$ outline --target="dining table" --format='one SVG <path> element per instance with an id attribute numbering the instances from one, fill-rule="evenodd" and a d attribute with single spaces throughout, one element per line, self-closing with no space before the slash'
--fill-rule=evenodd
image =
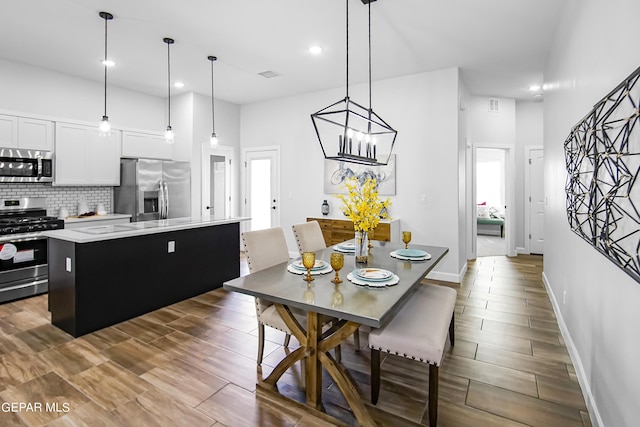
<path id="1" fill-rule="evenodd" d="M 286 371 L 299 361 L 305 359 L 305 409 L 312 413 L 323 412 L 322 395 L 322 372 L 323 368 L 331 376 L 343 395 L 359 425 L 372 427 L 376 424 L 360 396 L 357 387 L 343 365 L 334 358 L 330 352 L 357 331 L 361 325 L 377 329 L 388 323 L 421 285 L 422 280 L 449 251 L 446 247 L 411 244 L 409 249 L 427 252 L 428 259 L 404 257 L 396 258 L 399 250 L 405 249 L 405 245 L 392 242 L 372 241 L 366 263 L 355 263 L 355 258 L 351 250 L 353 240 L 316 251 L 316 258 L 323 267 L 312 270 L 314 280 L 310 282 L 303 280 L 307 272 L 296 268 L 292 260 L 223 283 L 224 289 L 253 296 L 275 304 L 277 310 L 295 338 L 299 341 L 300 346 L 286 355 L 266 378 L 262 378 L 260 365 L 257 386 L 268 393 L 278 393 L 277 382 Z M 328 265 L 332 252 L 344 252 L 344 267 L 338 272 L 343 282 L 338 284 L 331 283 L 336 273 Z M 393 276 L 390 280 L 383 281 L 362 279 L 361 271 L 382 271 Z M 301 325 L 294 315 L 293 311 L 306 313 L 306 325 Z M 327 324 L 326 318 L 334 319 Z"/>

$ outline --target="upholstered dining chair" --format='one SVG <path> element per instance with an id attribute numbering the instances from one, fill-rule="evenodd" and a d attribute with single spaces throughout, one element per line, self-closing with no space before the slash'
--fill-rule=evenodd
<path id="1" fill-rule="evenodd" d="M 268 229 L 245 232 L 241 235 L 250 273 L 256 272 L 287 261 L 289 260 L 289 254 L 283 229 L 278 227 Z M 261 365 L 263 357 L 265 337 L 265 325 L 286 333 L 284 346 L 288 347 L 290 340 L 291 332 L 277 311 L 275 306 L 270 302 L 255 298 L 258 327 L 258 334 L 259 344 L 257 360 L 257 364 Z M 296 317 L 302 325 L 306 325 L 306 319 L 302 316 Z"/>
<path id="2" fill-rule="evenodd" d="M 292 226 L 293 231 L 300 254 L 304 252 L 314 252 L 323 249 L 327 247 L 320 225 L 317 221 L 310 221 L 300 224 L 296 224 Z"/>
<path id="3" fill-rule="evenodd" d="M 380 351 L 421 362 L 429 365 L 429 384 L 428 388 L 429 426 L 436 427 L 437 421 L 439 367 L 444 357 L 447 334 L 452 346 L 454 345 L 454 311 L 457 293 L 454 289 L 445 286 L 431 285 L 421 285 L 395 316 L 384 327 L 377 329 L 373 329 L 369 335 L 369 346 L 371 350 L 371 400 L 374 405 L 378 402 L 380 383 Z"/>

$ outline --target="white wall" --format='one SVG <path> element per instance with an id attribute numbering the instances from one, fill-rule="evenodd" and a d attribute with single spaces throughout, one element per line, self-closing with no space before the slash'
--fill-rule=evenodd
<path id="1" fill-rule="evenodd" d="M 194 96 L 193 91 L 175 96 L 172 96 L 171 103 L 171 124 L 174 131 L 173 160 L 191 162 L 192 152 L 191 144 L 194 138 L 194 129 L 193 125 L 194 111 Z M 196 213 L 193 209 L 191 213 Z"/>
<path id="2" fill-rule="evenodd" d="M 572 126 L 591 110 L 593 105 L 638 67 L 640 56 L 636 41 L 640 39 L 640 27 L 637 22 L 640 11 L 640 3 L 636 0 L 568 0 L 554 40 L 545 73 L 546 83 L 552 87 L 544 95 L 545 193 L 549 203 L 546 207 L 544 277 L 559 308 L 558 316 L 561 327 L 565 328 L 565 338 L 587 398 L 593 424 L 604 426 L 635 426 L 638 422 L 640 394 L 640 372 L 638 368 L 640 311 L 640 283 L 633 280 L 569 229 L 565 209 L 565 168 L 563 146 Z M 562 302 L 566 291 L 566 303 Z"/>
<path id="3" fill-rule="evenodd" d="M 231 191 L 232 203 L 230 216 L 238 216 L 240 211 L 240 198 L 239 193 L 240 171 L 239 153 L 240 141 L 240 105 L 223 101 L 215 98 L 215 119 L 216 133 L 221 146 L 233 147 L 235 160 L 233 167 L 233 173 Z M 201 212 L 201 183 L 202 175 L 201 166 L 202 144 L 208 145 L 212 131 L 211 97 L 198 94 L 193 95 L 193 128 L 192 155 L 192 210 L 194 214 Z"/>
<path id="4" fill-rule="evenodd" d="M 72 120 L 98 123 L 103 114 L 104 87 L 102 82 L 86 80 L 40 68 L 0 59 L 0 109 L 30 115 L 44 116 L 48 118 Z M 188 92 L 171 95 L 171 123 L 176 135 L 174 149 L 174 159 L 182 161 L 190 161 L 192 166 L 192 214 L 200 214 L 201 182 L 201 144 L 208 143 L 211 132 L 211 97 Z M 163 132 L 167 125 L 167 104 L 166 99 L 112 86 L 108 87 L 108 114 L 114 128 L 125 128 Z M 216 129 L 221 145 L 235 146 L 237 159 L 240 137 L 240 106 L 216 99 Z M 239 212 L 238 185 L 231 188 L 234 202 L 232 216 Z M 239 168 L 236 164 L 234 181 L 239 183 Z M 82 189 L 76 189 L 79 195 Z"/>
<path id="5" fill-rule="evenodd" d="M 190 92 L 176 97 L 174 104 L 176 114 L 172 105 L 172 123 L 175 123 L 176 141 L 174 152 L 176 160 L 191 161 L 191 214 L 197 216 L 202 212 L 201 200 L 202 182 L 202 144 L 209 144 L 212 126 L 211 98 L 194 92 Z M 239 145 L 240 109 L 239 105 L 215 99 L 216 129 L 220 145 L 234 147 L 237 155 Z M 234 174 L 231 195 L 233 200 L 231 216 L 237 215 L 239 202 L 238 187 L 237 183 L 239 179 L 238 164 L 234 168 Z"/>
<path id="6" fill-rule="evenodd" d="M 82 79 L 60 73 L 0 59 L 0 109 L 96 123 L 100 121 L 104 111 L 104 83 Z M 109 86 L 107 112 L 114 128 L 126 127 L 162 131 L 166 128 L 166 106 L 165 99 L 111 86 Z M 97 78 L 102 76 L 98 69 Z"/>
<path id="7" fill-rule="evenodd" d="M 401 219 L 401 228 L 411 230 L 414 242 L 448 247 L 451 251 L 436 269 L 450 280 L 457 280 L 462 267 L 459 258 L 459 245 L 458 217 L 451 212 L 459 212 L 458 199 L 459 187 L 458 160 L 458 68 L 449 69 L 374 82 L 373 87 L 373 110 L 398 131 L 395 151 L 397 163 L 397 195 L 392 197 L 390 216 Z M 306 217 L 319 215 L 322 201 L 327 198 L 335 213 L 340 203 L 333 195 L 323 193 L 323 169 L 324 159 L 311 122 L 310 114 L 344 97 L 344 89 L 334 89 L 241 106 L 241 146 L 246 147 L 277 145 L 281 146 L 281 225 L 285 230 L 290 251 L 294 252 L 297 248 L 291 232 L 291 225 L 305 221 Z M 365 105 L 368 101 L 366 84 L 350 87 L 350 95 L 353 100 Z"/>
<path id="8" fill-rule="evenodd" d="M 459 182 L 460 187 L 459 204 L 464 208 L 464 212 L 459 219 L 460 233 L 464 233 L 464 236 L 460 236 L 460 247 L 465 249 L 460 253 L 460 262 L 466 264 L 466 259 L 474 259 L 476 256 L 476 241 L 473 237 L 475 231 L 474 216 L 472 208 L 473 203 L 473 176 L 472 172 L 473 152 L 472 143 L 469 137 L 469 104 L 471 95 L 464 81 L 460 78 L 459 85 L 459 154 L 461 158 L 459 167 L 462 169 L 460 173 L 462 177 Z"/>
<path id="9" fill-rule="evenodd" d="M 516 138 L 516 112 L 514 99 L 500 98 L 493 98 L 478 96 L 472 96 L 467 103 L 468 116 L 468 131 L 469 137 L 474 144 L 493 145 L 507 145 L 514 146 Z M 499 103 L 499 112 L 489 112 L 489 99 L 498 99 Z"/>
<path id="10" fill-rule="evenodd" d="M 516 104 L 514 99 L 478 96 L 472 96 L 466 103 L 467 139 L 467 146 L 471 145 L 473 148 L 484 147 L 490 147 L 506 149 L 510 150 L 511 154 L 507 161 L 507 168 L 509 185 L 516 181 L 508 176 L 514 177 L 519 167 L 515 162 L 516 124 Z M 507 204 L 511 203 L 506 214 L 506 235 L 508 247 L 507 255 L 515 255 L 515 240 L 511 234 L 516 234 L 515 230 L 522 226 L 517 221 L 517 206 L 515 202 L 515 186 L 511 185 L 507 190 L 506 195 Z M 467 163 L 469 191 L 474 184 L 471 161 Z M 490 99 L 498 99 L 500 109 L 496 112 L 489 110 Z M 475 258 L 477 248 L 469 246 L 468 258 Z M 473 200 L 470 194 L 467 208 L 475 208 Z M 472 222 L 474 211 L 469 211 L 469 217 Z M 472 224 L 466 229 L 475 229 Z M 470 240 L 474 238 L 473 234 L 467 238 Z"/>
<path id="11" fill-rule="evenodd" d="M 525 155 L 525 150 L 527 146 L 543 146 L 543 102 L 516 102 L 516 140 L 515 159 L 517 167 L 516 170 L 515 185 L 516 189 L 515 193 L 516 215 L 516 247 L 522 252 L 526 252 L 525 248 L 529 248 L 525 241 L 528 237 L 525 232 L 526 227 L 525 220 L 525 210 L 529 208 L 528 200 L 525 200 L 526 189 L 525 188 L 525 175 L 528 164 L 528 159 Z"/>

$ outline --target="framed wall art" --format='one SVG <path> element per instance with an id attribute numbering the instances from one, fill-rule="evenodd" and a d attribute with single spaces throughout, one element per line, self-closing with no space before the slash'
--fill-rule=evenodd
<path id="1" fill-rule="evenodd" d="M 346 194 L 343 184 L 346 179 L 351 177 L 355 177 L 363 181 L 369 178 L 375 178 L 378 183 L 378 191 L 379 195 L 396 195 L 396 155 L 392 154 L 387 165 L 379 166 L 364 165 L 332 160 L 325 160 L 324 168 L 324 194 Z"/>
<path id="2" fill-rule="evenodd" d="M 582 120 L 573 127 L 564 145 L 567 176 L 566 193 L 568 222 L 572 230 L 637 281 L 640 281 L 640 185 L 638 181 L 640 169 L 640 88 L 640 67 L 598 102 Z"/>

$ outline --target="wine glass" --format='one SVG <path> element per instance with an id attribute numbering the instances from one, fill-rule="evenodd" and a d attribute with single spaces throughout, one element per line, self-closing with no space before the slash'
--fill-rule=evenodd
<path id="1" fill-rule="evenodd" d="M 313 252 L 306 252 L 302 253 L 302 262 L 303 266 L 307 269 L 307 274 L 305 278 L 304 278 L 307 282 L 311 282 L 315 279 L 311 276 L 311 268 L 313 268 L 315 264 L 315 253 Z"/>
<path id="2" fill-rule="evenodd" d="M 402 240 L 405 244 L 405 249 L 408 249 L 408 245 L 411 240 L 411 232 L 409 231 L 402 231 Z"/>
<path id="3" fill-rule="evenodd" d="M 342 281 L 339 277 L 339 270 L 343 268 L 344 264 L 344 256 L 342 253 L 332 252 L 330 258 L 330 266 L 334 269 L 335 273 L 335 278 L 330 281 L 336 284 L 342 283 Z"/>

